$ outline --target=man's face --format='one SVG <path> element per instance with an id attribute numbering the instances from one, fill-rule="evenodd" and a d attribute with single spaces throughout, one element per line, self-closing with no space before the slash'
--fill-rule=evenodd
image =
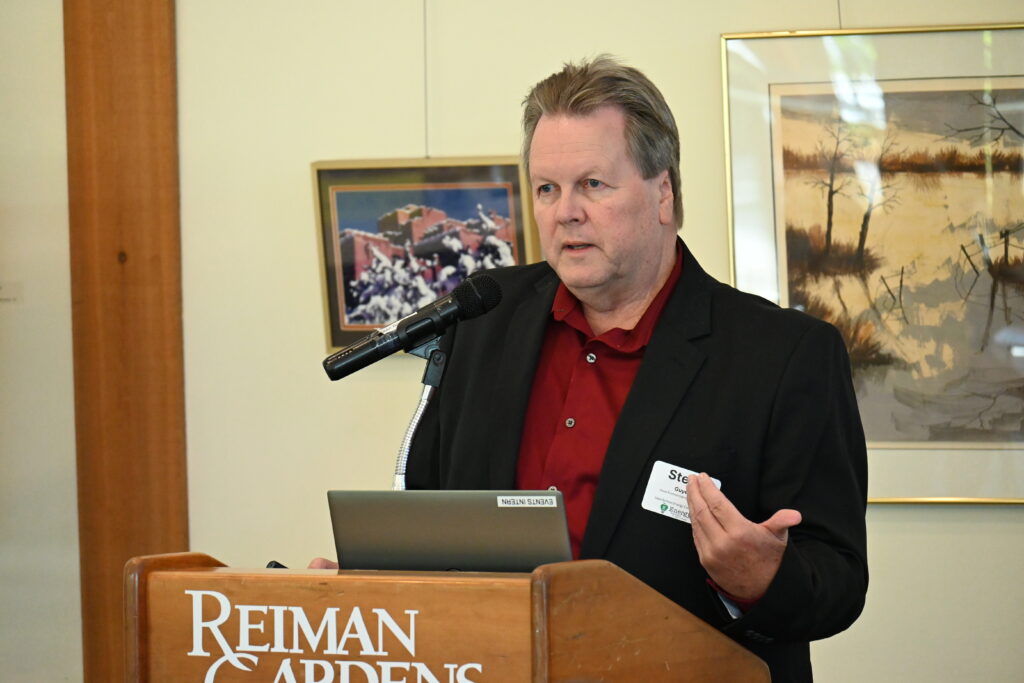
<path id="1" fill-rule="evenodd" d="M 627 301 L 654 295 L 667 257 L 670 269 L 674 254 L 673 196 L 667 170 L 646 181 L 627 154 L 624 114 L 618 107 L 607 106 L 587 116 L 542 116 L 536 127 L 529 152 L 530 182 L 543 255 L 565 284 L 579 298 L 589 305 L 617 305 Z"/>

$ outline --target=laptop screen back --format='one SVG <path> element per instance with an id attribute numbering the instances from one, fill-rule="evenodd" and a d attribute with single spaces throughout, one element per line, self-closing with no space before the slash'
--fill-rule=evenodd
<path id="1" fill-rule="evenodd" d="M 342 569 L 444 570 L 529 572 L 541 564 L 572 560 L 565 514 L 561 493 L 556 491 L 416 491 L 328 491 L 328 497 L 339 564 Z"/>

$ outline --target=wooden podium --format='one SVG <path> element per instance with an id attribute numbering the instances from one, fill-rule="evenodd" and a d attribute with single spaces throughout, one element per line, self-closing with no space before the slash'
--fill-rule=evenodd
<path id="1" fill-rule="evenodd" d="M 240 570 L 228 568 L 206 554 L 186 553 L 134 558 L 125 569 L 127 681 L 134 683 L 421 683 L 733 681 L 770 681 L 767 665 L 744 648 L 611 563 L 593 560 L 543 565 L 530 574 L 307 570 Z"/>

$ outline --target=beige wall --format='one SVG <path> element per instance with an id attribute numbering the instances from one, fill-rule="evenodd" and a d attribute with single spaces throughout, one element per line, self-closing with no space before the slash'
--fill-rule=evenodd
<path id="1" fill-rule="evenodd" d="M 62 11 L 60 0 L 0 0 L 0 281 L 0 634 L 0 679 L 14 683 L 82 680 L 71 336 Z"/>
<path id="2" fill-rule="evenodd" d="M 591 1 L 490 3 L 468 0 L 391 0 L 375 3 L 346 0 L 178 0 L 183 262 L 191 545 L 234 565 L 255 566 L 273 558 L 294 566 L 332 550 L 325 500 L 327 488 L 386 488 L 398 444 L 419 392 L 420 360 L 392 358 L 338 384 L 323 376 L 323 314 L 309 162 L 324 159 L 513 154 L 518 149 L 518 105 L 527 87 L 566 60 L 608 51 L 647 71 L 663 89 L 680 121 L 687 222 L 682 234 L 713 275 L 728 277 L 719 33 L 745 31 L 1023 21 L 1017 0 L 841 0 L 726 1 L 713 3 Z M 16 303 L 0 303 L 0 597 L 0 614 L 24 613 L 26 605 L 40 605 L 37 619 L 0 621 L 0 656 L 6 681 L 79 680 L 77 565 L 60 2 L 56 0 L 0 0 L 0 150 L 0 285 L 22 292 Z M 871 506 L 868 517 L 872 583 L 865 615 L 849 632 L 814 646 L 815 668 L 821 681 L 1018 680 L 1024 665 L 1020 608 L 1024 606 L 1024 507 Z"/>

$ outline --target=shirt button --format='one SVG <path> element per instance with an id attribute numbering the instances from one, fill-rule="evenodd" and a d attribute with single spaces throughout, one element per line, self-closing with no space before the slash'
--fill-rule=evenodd
<path id="1" fill-rule="evenodd" d="M 570 428 L 574 427 L 575 423 L 575 419 L 571 417 L 570 417 L 565 420 L 565 426 L 569 428 Z"/>
<path id="2" fill-rule="evenodd" d="M 593 353 L 588 353 L 586 357 L 587 362 L 592 364 L 596 362 L 597 358 L 595 354 Z"/>

